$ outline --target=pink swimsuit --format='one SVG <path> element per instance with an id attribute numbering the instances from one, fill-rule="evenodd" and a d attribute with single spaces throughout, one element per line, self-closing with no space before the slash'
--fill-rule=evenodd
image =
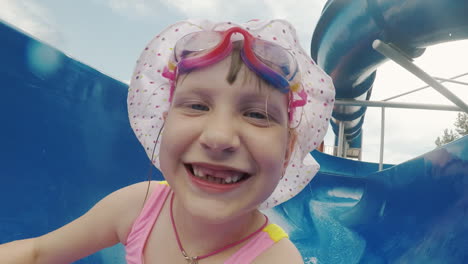
<path id="1" fill-rule="evenodd" d="M 151 231 L 170 192 L 170 188 L 166 182 L 158 182 L 140 214 L 135 221 L 129 234 L 125 245 L 126 253 L 126 259 L 128 264 L 143 264 L 143 252 L 146 242 Z M 235 253 L 224 263 L 227 264 L 250 263 L 257 257 L 276 242 L 288 236 L 280 227 L 274 224 L 270 224 L 262 230 L 264 231 L 259 233 L 248 241 L 242 248 Z"/>

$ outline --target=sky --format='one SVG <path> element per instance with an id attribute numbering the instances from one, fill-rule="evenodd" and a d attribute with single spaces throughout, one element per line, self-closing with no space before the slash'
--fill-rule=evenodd
<path id="1" fill-rule="evenodd" d="M 283 1 L 263 0 L 259 1 L 247 0 L 226 1 L 216 0 L 200 0 L 196 1 L 180 0 L 39 0 L 0 0 L 0 19 L 57 48 L 69 56 L 121 81 L 129 82 L 137 57 L 152 37 L 174 22 L 188 18 L 203 18 L 218 21 L 232 21 L 240 23 L 255 18 L 261 19 L 278 18 L 288 19 L 296 28 L 301 43 L 305 50 L 309 49 L 313 31 L 326 0 L 295 0 Z M 398 109 L 386 109 L 384 163 L 398 164 L 435 149 L 435 139 L 442 134 L 445 128 L 453 128 L 457 113 L 441 111 Z M 447 78 L 468 72 L 468 41 L 458 41 L 429 47 L 423 55 L 414 61 L 417 65 L 433 76 Z M 390 60 L 378 69 L 371 100 L 377 101 L 421 87 L 424 83 Z M 364 138 L 363 142 L 362 157 L 363 161 L 379 162 L 381 109 L 377 108 L 368 108 L 363 129 Z M 447 99 L 431 88 L 393 100 L 397 102 L 427 103 L 453 105 Z M 468 86 L 457 84 L 445 84 L 449 89 L 468 104 Z M 325 145 L 333 145 L 334 135 L 330 128 L 325 140 Z M 468 75 L 457 80 L 468 83 Z"/>

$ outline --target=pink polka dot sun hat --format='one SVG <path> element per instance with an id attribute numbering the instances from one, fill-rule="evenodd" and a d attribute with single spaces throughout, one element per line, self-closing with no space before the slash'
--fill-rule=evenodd
<path id="1" fill-rule="evenodd" d="M 297 138 L 291 158 L 284 175 L 271 195 L 260 205 L 260 209 L 268 209 L 286 201 L 298 194 L 311 180 L 319 169 L 319 165 L 309 153 L 318 147 L 326 133 L 334 102 L 335 92 L 331 78 L 320 69 L 300 45 L 294 28 L 286 21 L 282 20 L 260 21 L 252 21 L 242 24 L 236 24 L 229 22 L 215 23 L 204 20 L 200 21 L 184 21 L 171 25 L 153 39 L 144 49 L 138 61 L 130 83 L 127 100 L 130 124 L 138 139 L 145 149 L 146 153 L 156 167 L 160 168 L 159 157 L 159 145 L 156 141 L 159 132 L 164 125 L 163 113 L 169 109 L 171 93 L 175 77 L 167 69 L 172 69 L 171 62 L 174 56 L 174 49 L 178 40 L 191 33 L 199 31 L 225 31 L 234 27 L 239 27 L 246 30 L 255 38 L 271 42 L 289 51 L 296 60 L 299 73 L 299 87 L 291 88 L 290 97 L 303 98 L 302 103 L 290 106 L 290 127 L 295 127 Z"/>

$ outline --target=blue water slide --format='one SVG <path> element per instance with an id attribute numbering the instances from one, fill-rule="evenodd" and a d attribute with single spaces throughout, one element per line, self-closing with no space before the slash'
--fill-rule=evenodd
<path id="1" fill-rule="evenodd" d="M 274 209 L 276 218 L 284 221 L 292 240 L 299 248 L 307 263 L 347 264 L 416 263 L 453 264 L 468 263 L 468 136 L 464 138 L 399 165 L 387 167 L 382 171 L 377 171 L 377 165 L 334 157 L 318 152 L 313 152 L 313 156 L 321 163 L 321 170 L 306 191 L 301 192 L 298 196 Z"/>
<path id="2" fill-rule="evenodd" d="M 113 79 L 83 64 L 72 59 L 50 46 L 40 42 L 0 22 L 0 91 L 0 243 L 20 239 L 42 235 L 60 227 L 85 213 L 94 204 L 114 190 L 145 179 L 149 167 L 146 156 L 131 130 L 126 112 L 127 85 Z M 122 247 L 118 245 L 75 263 L 124 263 Z"/>
<path id="3" fill-rule="evenodd" d="M 464 0 L 329 0 L 326 4 L 313 35 L 311 46 L 311 55 L 322 68 L 333 77 L 337 99 L 353 99 L 366 100 L 370 99 L 377 68 L 387 59 L 372 48 L 372 42 L 377 39 L 393 44 L 408 56 L 413 58 L 422 55 L 426 47 L 440 43 L 468 38 L 468 1 Z M 336 106 L 334 110 L 331 125 L 336 135 L 338 135 L 338 121 L 344 121 L 346 138 L 351 148 L 361 148 L 362 135 L 361 130 L 364 120 L 366 107 L 352 106 Z"/>

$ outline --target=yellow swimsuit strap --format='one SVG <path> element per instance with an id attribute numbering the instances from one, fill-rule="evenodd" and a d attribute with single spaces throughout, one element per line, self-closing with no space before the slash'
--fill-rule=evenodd
<path id="1" fill-rule="evenodd" d="M 265 232 L 266 232 L 275 243 L 284 238 L 288 238 L 289 237 L 287 233 L 279 226 L 275 224 L 270 224 L 262 230 Z"/>
<path id="2" fill-rule="evenodd" d="M 157 181 L 158 184 L 170 186 L 169 185 L 167 181 Z"/>

